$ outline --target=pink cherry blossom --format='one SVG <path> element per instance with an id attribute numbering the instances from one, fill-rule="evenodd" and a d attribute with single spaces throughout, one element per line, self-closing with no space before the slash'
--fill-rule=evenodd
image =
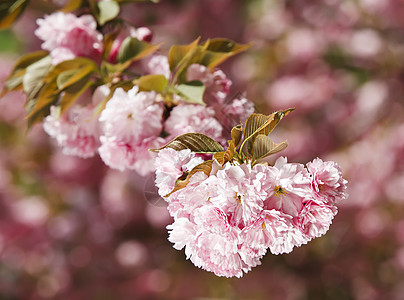
<path id="1" fill-rule="evenodd" d="M 316 196 L 326 203 L 333 204 L 337 204 L 341 201 L 347 198 L 346 187 L 347 182 L 342 176 L 342 172 L 338 164 L 332 161 L 324 162 L 319 158 L 317 158 L 307 164 L 307 167 L 312 177 L 311 182 L 313 191 Z"/>
<path id="2" fill-rule="evenodd" d="M 201 81 L 205 85 L 206 89 L 204 97 L 205 102 L 211 105 L 216 104 L 222 104 L 224 100 L 230 91 L 230 87 L 232 83 L 226 76 L 223 71 L 219 70 L 211 71 L 205 66 L 197 64 L 193 64 L 188 67 L 186 76 L 188 81 Z"/>
<path id="3" fill-rule="evenodd" d="M 152 74 L 159 74 L 164 75 L 167 79 L 169 78 L 171 73 L 170 70 L 167 56 L 166 56 L 159 54 L 155 54 L 150 57 L 151 58 L 146 58 L 144 65 L 144 67 L 147 73 Z"/>
<path id="4" fill-rule="evenodd" d="M 148 150 L 151 148 L 158 148 L 164 144 L 164 139 L 157 137 L 149 137 L 137 142 L 126 142 L 114 136 L 100 136 L 101 145 L 98 150 L 101 158 L 105 164 L 112 168 L 122 171 L 126 169 L 132 169 L 137 171 L 140 175 L 144 176 L 154 171 L 154 166 L 153 162 L 156 155 Z"/>
<path id="5" fill-rule="evenodd" d="M 202 158 L 194 156 L 196 155 L 188 149 L 177 151 L 171 148 L 167 148 L 159 151 L 158 156 L 155 161 L 156 177 L 156 185 L 159 189 L 158 192 L 161 196 L 167 195 L 174 187 L 176 180 L 181 177 L 183 173 L 191 170 L 197 165 L 203 162 Z"/>
<path id="6" fill-rule="evenodd" d="M 215 113 L 212 108 L 201 105 L 180 103 L 180 104 L 174 107 L 171 112 L 165 123 L 165 130 L 170 134 L 169 139 L 171 139 L 179 135 L 192 132 L 197 132 L 202 133 L 218 141 L 224 141 L 222 133 L 222 126 L 215 117 Z"/>
<path id="7" fill-rule="evenodd" d="M 102 49 L 102 34 L 96 30 L 97 24 L 92 15 L 84 15 L 77 17 L 70 13 L 55 12 L 55 13 L 45 16 L 45 19 L 37 19 L 38 28 L 34 33 L 43 41 L 42 48 L 49 51 L 53 60 L 53 64 L 57 64 L 65 60 L 72 59 L 78 56 L 81 56 L 99 59 Z"/>
<path id="8" fill-rule="evenodd" d="M 102 124 L 103 133 L 100 139 L 102 145 L 99 149 L 100 155 L 104 162 L 111 167 L 122 171 L 126 169 L 135 169 L 141 174 L 145 175 L 151 172 L 154 168 L 153 160 L 156 155 L 148 151 L 149 148 L 158 148 L 164 144 L 164 139 L 159 137 L 162 129 L 162 125 L 163 105 L 158 101 L 156 92 L 138 92 L 138 87 L 136 86 L 127 92 L 119 88 L 115 92 L 100 115 L 99 120 Z"/>
<path id="9" fill-rule="evenodd" d="M 311 201 L 307 201 L 304 205 L 297 218 L 298 225 L 307 238 L 309 240 L 321 236 L 327 232 L 332 222 L 332 220 L 337 213 L 337 207 L 333 205 L 329 205 L 321 202 Z"/>
<path id="10" fill-rule="evenodd" d="M 152 137 L 156 137 L 160 135 L 162 129 L 163 105 L 158 100 L 156 92 L 138 92 L 138 87 L 135 86 L 126 93 L 121 87 L 116 90 L 99 117 L 99 121 L 102 122 L 104 135 L 109 137 L 114 136 L 119 140 L 127 142 L 131 141 L 138 142 L 145 138 Z"/>
<path id="11" fill-rule="evenodd" d="M 302 164 L 291 163 L 287 163 L 287 159 L 283 157 L 279 157 L 274 166 L 269 169 L 270 173 L 273 178 L 274 185 L 272 189 L 270 197 L 265 201 L 266 209 L 276 209 L 292 216 L 297 216 L 302 207 L 303 202 L 306 198 L 311 196 L 310 182 L 310 178 L 309 174 Z"/>
<path id="12" fill-rule="evenodd" d="M 49 135 L 57 140 L 59 146 L 62 147 L 63 153 L 69 155 L 73 155 L 85 158 L 91 157 L 97 152 L 97 148 L 99 144 L 99 126 L 97 118 L 94 116 L 93 105 L 83 106 L 75 105 L 69 111 L 61 116 L 58 116 L 58 109 L 55 107 L 51 107 L 51 114 L 45 118 L 43 125 L 44 129 Z"/>

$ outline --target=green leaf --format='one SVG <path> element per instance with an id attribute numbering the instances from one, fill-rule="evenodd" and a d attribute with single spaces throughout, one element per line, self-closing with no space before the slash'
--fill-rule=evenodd
<path id="1" fill-rule="evenodd" d="M 269 137 L 263 134 L 258 134 L 260 135 L 257 135 L 254 141 L 252 149 L 252 155 L 255 160 L 261 159 L 273 154 L 277 153 L 285 149 L 288 145 L 289 144 L 285 141 L 279 144 L 275 144 Z"/>
<path id="2" fill-rule="evenodd" d="M 7 92 L 23 88 L 23 77 L 26 71 L 26 68 L 30 65 L 47 56 L 49 52 L 43 51 L 39 51 L 30 53 L 23 56 L 17 61 L 11 73 L 6 80 L 3 90 L 0 94 L 1 97 Z"/>
<path id="3" fill-rule="evenodd" d="M 52 60 L 50 56 L 47 56 L 43 58 L 28 66 L 26 69 L 22 79 L 24 93 L 27 95 L 28 100 L 35 98 L 38 93 L 44 84 L 44 79 L 52 66 Z"/>
<path id="4" fill-rule="evenodd" d="M 139 90 L 142 91 L 155 91 L 159 93 L 163 93 L 166 88 L 168 84 L 168 80 L 167 79 L 164 75 L 156 74 L 152 74 L 150 75 L 146 75 L 139 78 L 138 81 Z"/>
<path id="5" fill-rule="evenodd" d="M 179 67 L 183 65 L 186 66 L 186 62 L 190 60 L 199 42 L 200 38 L 198 38 L 191 43 L 187 45 L 174 45 L 170 48 L 168 56 L 168 60 L 171 72 L 178 71 Z"/>
<path id="6" fill-rule="evenodd" d="M 106 0 L 104 0 L 97 3 L 98 8 L 99 12 L 98 17 L 98 21 L 100 25 L 104 25 L 107 22 L 115 18 L 119 15 L 120 9 L 120 7 L 118 3 L 114 1 Z"/>
<path id="7" fill-rule="evenodd" d="M 61 11 L 65 13 L 71 12 L 77 10 L 82 6 L 83 2 L 83 0 L 70 0 L 64 7 Z"/>
<path id="8" fill-rule="evenodd" d="M 48 114 L 52 105 L 56 104 L 62 91 L 71 88 L 71 94 L 75 87 L 77 92 L 81 89 L 74 85 L 80 81 L 92 72 L 88 70 L 93 70 L 97 71 L 98 68 L 93 60 L 85 58 L 79 57 L 71 60 L 65 61 L 47 70 L 39 88 L 39 93 L 32 96 L 26 106 L 27 110 L 28 125 L 30 126 L 40 121 Z M 27 71 L 34 66 L 34 64 L 27 68 Z M 72 101 L 76 98 L 72 97 L 70 101 Z M 77 71 L 73 74 L 72 70 Z M 25 88 L 25 81 L 24 83 L 24 90 Z M 59 78 L 62 73 L 63 75 Z"/>
<path id="9" fill-rule="evenodd" d="M 249 48 L 252 44 L 238 44 L 233 41 L 228 39 L 219 38 L 206 41 L 202 46 L 204 51 L 200 52 L 196 59 L 193 60 L 193 63 L 196 63 L 204 65 L 212 69 L 214 68 L 229 58 Z"/>
<path id="10" fill-rule="evenodd" d="M 182 97 L 186 102 L 205 105 L 204 101 L 203 100 L 203 96 L 206 88 L 201 81 L 193 81 L 191 82 L 187 82 L 186 84 L 182 84 L 175 86 L 175 90 L 177 91 L 178 95 Z"/>
<path id="11" fill-rule="evenodd" d="M 217 142 L 211 138 L 203 134 L 199 133 L 187 133 L 177 137 L 162 147 L 157 149 L 151 149 L 151 151 L 156 151 L 161 150 L 167 148 L 171 148 L 177 151 L 183 150 L 185 149 L 189 149 L 193 152 L 200 153 L 212 153 L 224 151 L 224 148 Z"/>
<path id="12" fill-rule="evenodd" d="M 67 88 L 62 94 L 60 102 L 60 114 L 63 114 L 67 109 L 71 107 L 72 104 L 86 91 L 94 84 L 93 82 L 89 80 L 89 76 L 83 78 L 79 81 Z"/>
<path id="13" fill-rule="evenodd" d="M 213 160 L 208 160 L 194 167 L 189 173 L 185 179 L 186 180 L 177 180 L 176 184 L 173 190 L 168 194 L 163 197 L 167 197 L 169 196 L 173 193 L 181 189 L 186 187 L 190 180 L 192 176 L 196 174 L 198 172 L 202 172 L 208 176 L 210 175 L 212 168 L 212 166 Z"/>
<path id="14" fill-rule="evenodd" d="M 159 47 L 159 45 L 155 45 L 142 41 L 141 41 L 136 38 L 128 36 L 123 42 L 118 53 L 118 62 L 122 64 L 129 62 L 128 67 L 131 62 L 141 59 L 147 56 L 156 51 Z"/>
<path id="15" fill-rule="evenodd" d="M 27 5 L 29 2 L 29 0 L 2 0 L 0 3 L 0 29 L 4 29 L 10 27 L 14 22 L 22 13 L 25 9 Z"/>
<path id="16" fill-rule="evenodd" d="M 93 72 L 97 70 L 97 66 L 91 62 L 91 63 L 83 65 L 81 65 L 81 68 L 75 69 L 70 69 L 62 72 L 58 75 L 57 76 L 57 82 L 58 90 L 61 91 L 74 84 Z"/>

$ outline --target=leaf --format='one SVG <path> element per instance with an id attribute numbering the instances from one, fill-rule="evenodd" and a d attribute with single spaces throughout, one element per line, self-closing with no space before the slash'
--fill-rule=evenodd
<path id="1" fill-rule="evenodd" d="M 65 90 L 62 95 L 60 102 L 60 114 L 62 114 L 86 91 L 94 84 L 92 81 L 90 81 L 88 76 L 83 78 L 79 81 Z"/>
<path id="2" fill-rule="evenodd" d="M 65 13 L 71 12 L 76 10 L 80 8 L 82 5 L 83 0 L 70 0 L 64 7 L 61 11 Z"/>
<path id="3" fill-rule="evenodd" d="M 101 26 L 105 24 L 107 22 L 115 18 L 119 15 L 120 9 L 120 7 L 118 3 L 114 1 L 110 0 L 104 0 L 97 3 L 99 13 L 98 16 L 98 22 Z"/>
<path id="4" fill-rule="evenodd" d="M 268 156 L 279 152 L 285 149 L 288 145 L 289 144 L 285 141 L 279 144 L 275 144 L 269 137 L 263 134 L 260 134 L 256 136 L 256 137 L 253 144 L 252 151 L 253 158 L 256 160 L 264 158 Z"/>
<path id="5" fill-rule="evenodd" d="M 187 84 L 182 84 L 175 86 L 175 88 L 180 96 L 187 102 L 192 103 L 205 105 L 204 101 L 203 100 L 203 96 L 206 88 L 201 81 L 192 81 L 190 82 L 185 83 Z"/>
<path id="6" fill-rule="evenodd" d="M 159 48 L 159 45 L 155 45 L 142 41 L 141 41 L 136 38 L 128 36 L 122 43 L 118 53 L 118 62 L 122 64 L 128 62 L 130 63 L 136 60 L 141 59 L 154 52 Z"/>
<path id="7" fill-rule="evenodd" d="M 224 148 L 217 142 L 211 138 L 203 134 L 199 133 L 187 133 L 177 137 L 162 147 L 157 149 L 151 149 L 151 151 L 156 151 L 161 150 L 167 148 L 171 148 L 177 151 L 183 150 L 185 149 L 189 149 L 193 152 L 200 153 L 213 153 L 217 152 L 224 151 Z"/>
<path id="8" fill-rule="evenodd" d="M 254 113 L 250 115 L 246 122 L 244 130 L 244 140 L 242 145 L 241 150 L 246 142 L 248 142 L 247 144 L 248 152 L 251 152 L 255 137 L 259 134 L 263 134 L 267 136 L 273 130 L 283 117 L 289 114 L 289 113 L 295 109 L 293 108 L 282 111 L 278 111 L 271 114 L 267 116 L 262 114 L 258 114 Z"/>
<path id="9" fill-rule="evenodd" d="M 37 122 L 41 121 L 43 117 L 50 113 L 50 107 L 56 103 L 59 98 L 61 92 L 69 87 L 73 88 L 74 84 L 78 82 L 86 76 L 89 75 L 89 69 L 93 70 L 98 68 L 93 60 L 85 58 L 79 57 L 71 60 L 65 61 L 49 69 L 45 72 L 45 76 L 42 80 L 38 95 L 32 95 L 31 99 L 27 105 L 27 117 L 29 126 Z M 65 74 L 65 80 L 62 86 L 60 86 L 62 79 L 58 78 L 61 74 Z M 72 72 L 67 72 L 75 69 L 76 73 L 70 77 Z M 27 71 L 34 66 L 34 64 L 27 68 Z M 86 73 L 88 75 L 81 76 Z M 24 91 L 25 89 L 25 82 L 24 84 Z M 59 80 L 59 87 L 58 85 L 58 81 Z"/>
<path id="10" fill-rule="evenodd" d="M 4 29 L 10 27 L 14 22 L 22 13 L 25 9 L 27 5 L 29 2 L 29 0 L 2 0 L 0 4 L 0 29 Z"/>
<path id="11" fill-rule="evenodd" d="M 10 91 L 11 91 L 23 88 L 23 77 L 26 72 L 26 68 L 30 65 L 47 56 L 49 52 L 43 51 L 38 51 L 36 52 L 30 53 L 22 56 L 16 63 L 11 73 L 6 80 L 3 90 L 0 94 L 1 96 Z"/>
<path id="12" fill-rule="evenodd" d="M 198 57 L 192 63 L 198 63 L 206 66 L 212 69 L 214 68 L 229 58 L 249 48 L 252 44 L 238 44 L 231 40 L 222 38 L 218 38 L 216 39 L 208 40 L 202 45 L 204 51 L 200 52 Z"/>
<path id="13" fill-rule="evenodd" d="M 192 176 L 198 172 L 202 172 L 208 176 L 210 175 L 212 168 L 212 166 L 213 160 L 208 160 L 194 167 L 189 173 L 185 179 L 185 180 L 177 182 L 173 190 L 168 194 L 163 197 L 168 197 L 173 193 L 181 189 L 186 187 L 190 180 Z"/>
<path id="14" fill-rule="evenodd" d="M 230 161 L 233 159 L 235 152 L 235 146 L 233 142 L 234 141 L 229 141 L 229 147 L 224 152 L 220 152 L 214 153 L 213 158 L 217 160 L 219 164 L 223 166 L 225 163 Z"/>
<path id="15" fill-rule="evenodd" d="M 163 93 L 166 88 L 168 84 L 168 80 L 167 79 L 164 75 L 157 74 L 153 74 L 149 75 L 141 76 L 138 80 L 139 91 L 155 91 L 159 93 Z"/>
<path id="16" fill-rule="evenodd" d="M 241 124 L 232 128 L 231 133 L 232 140 L 235 147 L 236 148 L 238 147 L 242 139 L 242 135 L 243 131 L 242 126 Z"/>
<path id="17" fill-rule="evenodd" d="M 58 90 L 61 91 L 74 84 L 93 72 L 97 70 L 97 66 L 91 62 L 88 64 L 82 65 L 82 67 L 77 69 L 72 69 L 61 72 L 57 77 L 57 82 Z"/>
<path id="18" fill-rule="evenodd" d="M 187 45 L 174 45 L 170 48 L 168 56 L 168 60 L 171 72 L 173 72 L 188 59 L 192 56 L 192 52 L 197 46 L 199 42 L 200 38 L 201 37 L 199 37 L 191 43 Z"/>
<path id="19" fill-rule="evenodd" d="M 28 66 L 26 69 L 22 79 L 24 93 L 27 95 L 28 100 L 35 98 L 39 91 L 42 87 L 44 83 L 44 79 L 52 66 L 52 60 L 50 56 L 47 56 L 43 58 Z"/>

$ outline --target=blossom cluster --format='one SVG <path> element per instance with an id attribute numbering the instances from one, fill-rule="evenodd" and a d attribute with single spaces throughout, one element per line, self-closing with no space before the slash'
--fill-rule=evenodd
<path id="1" fill-rule="evenodd" d="M 304 165 L 296 163 L 288 163 L 285 157 L 278 158 L 273 166 L 266 164 L 237 163 L 227 162 L 222 166 L 214 159 L 210 175 L 197 171 L 190 179 L 185 188 L 173 190 L 177 179 L 197 165 L 204 161 L 188 149 L 177 151 L 168 147 L 160 151 L 156 163 L 156 184 L 159 189 L 159 194 L 167 199 L 170 215 L 174 218 L 174 222 L 166 228 L 170 229 L 169 239 L 177 250 L 185 248 L 185 255 L 196 265 L 219 276 L 234 277 L 241 277 L 243 273 L 260 264 L 260 260 L 268 250 L 274 254 L 290 253 L 292 250 L 327 232 L 337 211 L 337 204 L 348 196 L 345 191 L 347 181 L 342 178 L 341 170 L 337 164 L 331 161 L 325 162 L 318 158 Z"/>
<path id="2" fill-rule="evenodd" d="M 92 95 L 86 93 L 61 116 L 56 106 L 51 108 L 51 114 L 44 119 L 44 129 L 51 137 L 55 138 L 65 154 L 74 155 L 85 158 L 93 156 L 98 153 L 104 162 L 112 168 L 122 170 L 133 169 L 143 176 L 154 171 L 153 162 L 155 155 L 147 150 L 151 148 L 157 148 L 178 135 L 197 131 L 208 135 L 224 144 L 227 140 L 222 130 L 245 120 L 254 110 L 253 103 L 244 97 L 228 100 L 231 82 L 222 70 L 216 68 L 212 70 L 202 64 L 193 63 L 186 70 L 186 81 L 200 81 L 204 86 L 203 100 L 207 105 L 188 102 L 179 95 L 174 95 L 174 99 L 167 105 L 162 94 L 156 91 L 145 91 L 135 84 L 128 90 L 118 87 L 112 91 L 107 85 L 100 85 Z M 42 48 L 50 52 L 53 64 L 81 56 L 99 59 L 102 51 L 102 34 L 96 30 L 96 22 L 91 15 L 77 16 L 58 12 L 38 20 L 39 27 L 34 33 L 43 40 Z M 167 56 L 155 54 L 143 61 L 140 67 L 142 73 L 147 75 L 156 74 L 163 75 L 168 82 L 172 76 Z M 129 35 L 143 41 L 150 41 L 152 32 L 145 27 L 135 29 L 130 27 Z M 112 62 L 116 61 L 117 54 L 122 44 L 123 36 L 119 36 L 112 45 L 108 60 Z M 112 95 L 98 117 L 96 111 L 101 102 L 111 94 Z"/>

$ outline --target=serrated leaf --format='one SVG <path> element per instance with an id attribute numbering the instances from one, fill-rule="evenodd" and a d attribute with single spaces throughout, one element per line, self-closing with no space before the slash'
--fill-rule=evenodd
<path id="1" fill-rule="evenodd" d="M 254 141 L 252 148 L 252 155 L 255 160 L 261 159 L 273 154 L 277 153 L 285 149 L 288 145 L 289 144 L 285 141 L 281 143 L 277 144 L 272 141 L 269 137 L 263 134 L 258 134 L 260 135 L 257 135 Z"/>
<path id="2" fill-rule="evenodd" d="M 110 0 L 104 0 L 97 3 L 98 9 L 98 22 L 101 26 L 105 24 L 107 22 L 115 18 L 119 15 L 120 9 L 120 7 L 118 3 L 114 1 Z"/>
<path id="3" fill-rule="evenodd" d="M 183 150 L 185 149 L 189 149 L 193 152 L 198 153 L 212 153 L 224 151 L 224 147 L 211 138 L 203 134 L 199 133 L 187 133 L 177 137 L 162 147 L 157 149 L 151 149 L 151 151 L 156 151 L 161 150 L 167 148 L 171 148 L 177 151 Z"/>
<path id="4" fill-rule="evenodd" d="M 181 84 L 174 87 L 177 91 L 179 96 L 180 96 L 187 102 L 197 104 L 201 104 L 205 105 L 204 101 L 203 100 L 203 96 L 206 88 L 201 81 L 193 81 L 192 82 L 188 82 L 185 84 Z"/>
<path id="5" fill-rule="evenodd" d="M 137 60 L 141 59 L 147 56 L 156 51 L 160 46 L 141 41 L 136 38 L 129 36 L 123 41 L 118 53 L 118 63 L 123 64 L 128 62 L 130 63 Z"/>
<path id="6" fill-rule="evenodd" d="M 151 74 L 149 75 L 141 76 L 138 80 L 138 84 L 140 92 L 141 91 L 155 91 L 159 93 L 163 93 L 166 88 L 168 84 L 168 80 L 167 79 L 164 75 L 156 74 Z"/>
<path id="7" fill-rule="evenodd" d="M 69 1 L 68 1 L 66 5 L 65 5 L 61 11 L 65 13 L 68 13 L 74 11 L 78 9 L 82 6 L 83 0 L 71 0 Z"/>
<path id="8" fill-rule="evenodd" d="M 229 146 L 225 151 L 214 153 L 213 158 L 217 160 L 219 164 L 223 166 L 225 163 L 230 161 L 233 159 L 235 152 L 235 146 L 233 142 L 234 141 L 227 141 L 229 142 Z"/>
<path id="9" fill-rule="evenodd" d="M 289 114 L 289 113 L 295 109 L 293 108 L 282 111 L 278 111 L 271 114 L 267 116 L 262 114 L 258 114 L 254 113 L 250 115 L 246 122 L 244 129 L 244 139 L 241 150 L 246 142 L 247 144 L 247 148 L 248 152 L 251 152 L 255 137 L 259 134 L 268 135 L 273 130 L 283 117 Z"/>
<path id="10" fill-rule="evenodd" d="M 241 124 L 232 128 L 231 132 L 231 136 L 233 143 L 236 149 L 239 146 L 242 139 L 243 129 Z"/>
<path id="11" fill-rule="evenodd" d="M 2 0 L 0 3 L 0 29 L 4 29 L 10 27 L 15 21 L 22 13 L 25 9 L 29 1 L 30 0 Z"/>
<path id="12" fill-rule="evenodd" d="M 168 197 L 173 193 L 187 186 L 192 176 L 196 174 L 198 172 L 202 172 L 208 176 L 210 175 L 212 168 L 212 166 L 213 160 L 208 160 L 194 167 L 189 173 L 185 179 L 185 180 L 177 182 L 173 190 L 168 194 L 163 197 Z"/>

